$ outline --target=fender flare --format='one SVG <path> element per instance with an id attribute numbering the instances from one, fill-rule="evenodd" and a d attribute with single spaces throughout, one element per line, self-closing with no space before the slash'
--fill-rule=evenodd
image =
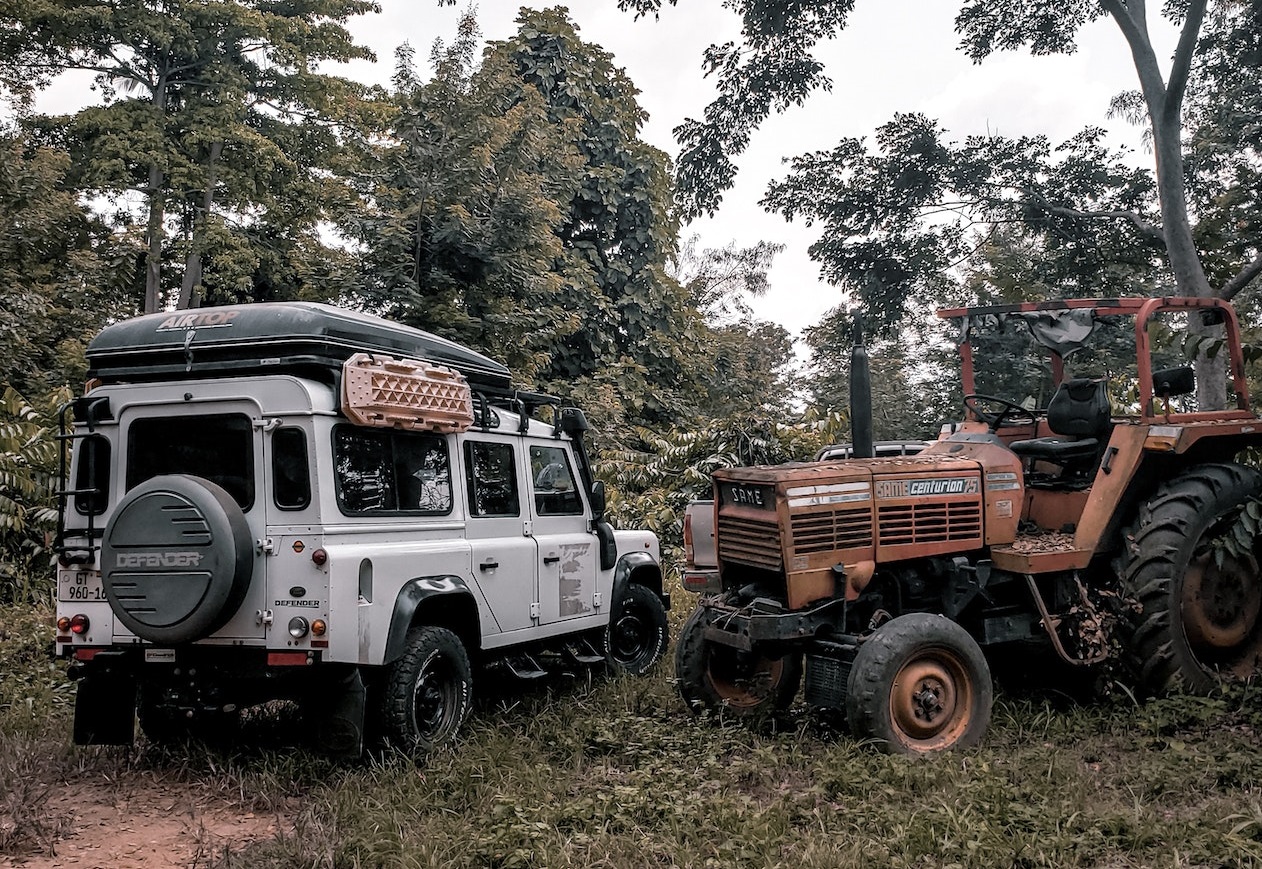
<path id="1" fill-rule="evenodd" d="M 480 629 L 476 599 L 464 580 L 455 574 L 413 578 L 405 583 L 397 594 L 392 614 L 382 663 L 387 664 L 399 659 L 405 651 L 407 635 L 417 612 L 426 602 L 441 598 L 454 603 L 462 598 L 467 600 L 469 608 L 473 615 L 473 640 L 478 637 Z M 467 645 L 470 638 L 463 629 L 457 629 L 456 632 Z"/>
<path id="2" fill-rule="evenodd" d="M 616 564 L 612 592 L 612 602 L 618 602 L 631 580 L 631 576 L 638 571 L 647 569 L 656 581 L 655 584 L 642 583 L 661 598 L 669 610 L 669 597 L 664 591 L 660 564 L 647 552 L 635 551 L 621 555 Z"/>

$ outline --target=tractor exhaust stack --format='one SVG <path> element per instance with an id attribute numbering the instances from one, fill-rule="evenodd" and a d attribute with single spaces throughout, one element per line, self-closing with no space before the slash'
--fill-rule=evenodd
<path id="1" fill-rule="evenodd" d="M 851 355 L 850 378 L 850 408 L 852 432 L 853 456 L 857 458 L 870 458 L 874 456 L 871 381 L 869 355 L 864 341 L 861 314 L 856 310 L 853 315 L 853 345 Z"/>

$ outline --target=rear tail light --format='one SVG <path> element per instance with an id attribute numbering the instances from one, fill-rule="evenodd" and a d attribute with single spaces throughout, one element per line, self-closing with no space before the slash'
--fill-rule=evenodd
<path id="1" fill-rule="evenodd" d="M 717 570 L 704 570 L 702 571 L 685 571 L 682 576 L 682 585 L 686 590 L 696 593 L 716 593 L 722 591 L 722 584 Z"/>
<path id="2" fill-rule="evenodd" d="M 61 616 L 57 621 L 56 625 L 59 633 L 64 635 L 70 631 L 71 623 L 70 617 L 66 616 Z"/>
<path id="3" fill-rule="evenodd" d="M 304 637 L 308 634 L 310 626 L 307 620 L 300 616 L 295 616 L 288 622 L 288 631 L 291 637 L 295 639 L 300 639 Z"/>
<path id="4" fill-rule="evenodd" d="M 685 513 L 683 523 L 683 538 L 685 558 L 688 563 L 694 562 L 694 549 L 693 540 L 692 517 L 689 513 Z"/>
<path id="5" fill-rule="evenodd" d="M 314 564 L 318 566 L 322 566 L 328 561 L 328 555 L 326 550 L 322 547 L 312 550 L 311 558 Z"/>
<path id="6" fill-rule="evenodd" d="M 77 614 L 70 618 L 69 627 L 72 633 L 79 635 L 83 635 L 87 633 L 90 627 L 90 622 L 88 616 L 84 614 Z"/>
<path id="7" fill-rule="evenodd" d="M 311 633 L 315 636 L 322 636 L 326 633 L 327 627 L 326 622 L 321 619 L 316 619 L 311 624 Z"/>

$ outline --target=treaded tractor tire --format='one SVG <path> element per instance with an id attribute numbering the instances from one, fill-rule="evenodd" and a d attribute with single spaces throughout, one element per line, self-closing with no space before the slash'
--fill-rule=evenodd
<path id="1" fill-rule="evenodd" d="M 442 627 L 425 626 L 411 629 L 408 635 L 404 655 L 390 666 L 384 688 L 382 721 L 389 741 L 407 754 L 425 753 L 453 742 L 460 727 L 470 711 L 472 695 L 472 675 L 470 662 L 462 641 L 451 631 Z"/>
<path id="2" fill-rule="evenodd" d="M 988 729 L 993 701 L 993 688 L 989 668 L 976 641 L 961 626 L 941 615 L 914 612 L 886 622 L 859 647 L 850 672 L 846 702 L 847 720 L 855 737 L 875 739 L 887 753 L 916 755 L 977 745 Z"/>
<path id="3" fill-rule="evenodd" d="M 614 671 L 639 676 L 647 674 L 664 655 L 668 642 L 667 614 L 661 598 L 650 589 L 637 583 L 629 583 L 613 606 L 610 620 L 604 635 L 604 650 L 608 661 Z"/>
<path id="4" fill-rule="evenodd" d="M 1135 522 L 1125 530 L 1121 573 L 1124 596 L 1139 606 L 1139 612 L 1127 612 L 1130 630 L 1127 647 L 1138 686 L 1145 693 L 1158 694 L 1174 691 L 1207 692 L 1217 684 L 1220 675 L 1248 676 L 1256 670 L 1262 651 L 1262 591 L 1256 557 L 1228 558 L 1219 567 L 1207 547 L 1245 501 L 1262 490 L 1262 473 L 1234 463 L 1195 465 L 1166 483 L 1141 506 Z"/>
<path id="5" fill-rule="evenodd" d="M 800 685 L 802 674 L 801 656 L 795 652 L 775 658 L 753 652 L 746 652 L 707 641 L 703 633 L 710 621 L 707 608 L 699 607 L 683 625 L 676 647 L 676 673 L 678 689 L 688 708 L 697 714 L 707 709 L 751 720 L 763 719 L 791 705 Z"/>

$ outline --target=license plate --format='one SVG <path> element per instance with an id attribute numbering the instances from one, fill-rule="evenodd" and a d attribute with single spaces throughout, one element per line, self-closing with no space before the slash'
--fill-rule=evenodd
<path id="1" fill-rule="evenodd" d="M 94 602 L 107 600 L 103 587 L 100 572 L 95 570 L 77 570 L 73 571 L 60 571 L 58 579 L 58 600 L 66 602 Z"/>

